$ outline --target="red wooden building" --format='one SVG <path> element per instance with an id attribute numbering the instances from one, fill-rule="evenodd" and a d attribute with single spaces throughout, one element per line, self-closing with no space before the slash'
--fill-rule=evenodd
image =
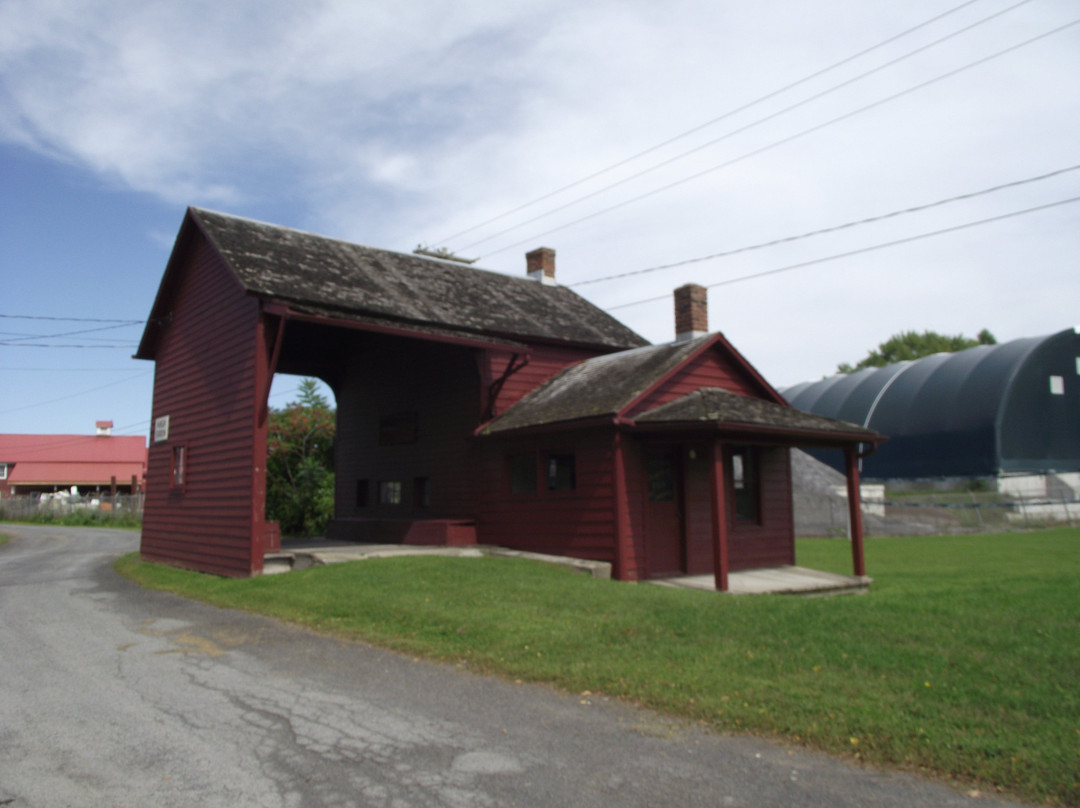
<path id="1" fill-rule="evenodd" d="M 142 542 L 143 557 L 228 575 L 255 575 L 278 539 L 264 512 L 267 398 L 274 372 L 319 376 L 337 398 L 335 515 L 328 536 L 359 541 L 494 545 L 608 561 L 622 580 L 711 571 L 722 590 L 729 571 L 794 563 L 789 447 L 797 445 L 840 449 L 846 453 L 850 488 L 858 490 L 857 454 L 881 440 L 874 432 L 793 410 L 720 333 L 707 334 L 704 289 L 690 285 L 676 291 L 677 340 L 654 346 L 554 280 L 554 251 L 542 247 L 528 255 L 527 277 L 516 278 L 425 258 L 379 250 L 208 211 L 188 209 L 136 356 L 156 361 L 153 419 Z M 852 507 L 855 572 L 863 574 L 860 511 Z"/>

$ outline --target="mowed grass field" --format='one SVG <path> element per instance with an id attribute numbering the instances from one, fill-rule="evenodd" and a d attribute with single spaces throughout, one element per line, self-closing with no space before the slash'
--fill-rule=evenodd
<path id="1" fill-rule="evenodd" d="M 869 539 L 866 546 L 868 571 L 877 580 L 868 595 L 821 598 L 728 595 L 595 580 L 548 565 L 514 559 L 411 557 L 356 562 L 246 580 L 231 580 L 142 563 L 132 555 L 118 562 L 118 570 L 137 581 L 221 605 L 270 615 L 322 631 L 517 679 L 552 683 L 573 692 L 603 693 L 705 723 L 718 730 L 768 735 L 877 764 L 896 766 L 958 781 L 965 789 L 998 790 L 1037 803 L 1080 806 L 1080 528 L 996 535 Z M 796 559 L 803 566 L 849 573 L 850 553 L 846 541 L 799 540 Z"/>

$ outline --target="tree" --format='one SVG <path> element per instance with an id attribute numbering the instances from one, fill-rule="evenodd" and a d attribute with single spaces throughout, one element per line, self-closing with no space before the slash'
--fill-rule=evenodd
<path id="1" fill-rule="evenodd" d="M 953 352 L 980 345 L 993 345 L 998 342 L 989 330 L 984 329 L 974 338 L 968 338 L 961 335 L 951 336 L 944 335 L 929 330 L 921 332 L 907 331 L 896 334 L 873 350 L 862 360 L 854 366 L 844 363 L 838 366 L 838 372 L 845 374 L 869 367 L 881 367 L 901 361 L 916 359 L 942 352 Z"/>
<path id="2" fill-rule="evenodd" d="M 311 536 L 322 534 L 333 513 L 334 495 L 334 455 L 335 411 L 318 391 L 316 380 L 305 378 L 298 388 L 298 401 L 291 402 L 282 409 L 271 409 L 269 420 L 267 475 L 267 517 L 279 521 L 283 534 Z"/>

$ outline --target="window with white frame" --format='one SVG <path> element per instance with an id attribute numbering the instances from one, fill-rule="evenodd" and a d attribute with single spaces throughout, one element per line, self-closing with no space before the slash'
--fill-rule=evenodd
<path id="1" fill-rule="evenodd" d="M 0 463 L 0 480 L 6 480 L 8 477 L 8 464 L 4 463 Z"/>

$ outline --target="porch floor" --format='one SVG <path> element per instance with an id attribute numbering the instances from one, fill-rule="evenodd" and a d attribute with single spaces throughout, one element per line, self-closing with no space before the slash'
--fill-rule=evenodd
<path id="1" fill-rule="evenodd" d="M 733 594 L 778 594 L 823 595 L 865 593 L 874 579 L 866 576 L 845 575 L 793 566 L 746 570 L 728 573 L 728 593 Z M 715 590 L 715 580 L 713 574 L 654 579 L 650 583 L 667 586 L 710 590 Z"/>

